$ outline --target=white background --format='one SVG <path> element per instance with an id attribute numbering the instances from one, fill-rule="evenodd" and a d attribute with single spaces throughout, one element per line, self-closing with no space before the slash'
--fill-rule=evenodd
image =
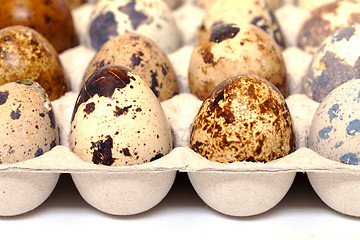
<path id="1" fill-rule="evenodd" d="M 96 210 L 85 202 L 76 189 L 69 174 L 62 174 L 53 193 L 41 206 L 29 213 L 16 217 L 0 218 L 0 225 L 1 237 L 23 239 L 109 239 L 244 239 L 360 239 L 360 218 L 349 217 L 336 212 L 325 205 L 318 197 L 312 189 L 305 174 L 298 173 L 294 183 L 287 195 L 279 204 L 269 211 L 258 216 L 245 218 L 229 217 L 217 212 L 206 206 L 193 189 L 185 173 L 178 173 L 175 183 L 169 193 L 161 203 L 147 212 L 133 216 L 122 217 L 109 215 Z"/>

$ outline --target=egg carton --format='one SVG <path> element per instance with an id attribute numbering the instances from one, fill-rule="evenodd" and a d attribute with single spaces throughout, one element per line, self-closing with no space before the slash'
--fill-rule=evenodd
<path id="1" fill-rule="evenodd" d="M 88 163 L 80 159 L 65 146 L 56 146 L 50 151 L 36 158 L 12 164 L 6 164 L 0 165 L 0 188 L 2 192 L 1 199 L 0 216 L 10 216 L 22 214 L 32 210 L 43 203 L 49 196 L 55 187 L 61 173 L 70 173 L 75 184 L 82 197 L 92 206 L 104 212 L 115 215 L 131 215 L 146 211 L 159 203 L 166 195 L 170 189 L 174 181 L 177 170 L 184 166 L 183 159 L 179 158 L 179 149 L 175 149 L 169 154 L 156 161 L 144 164 L 124 167 L 109 167 Z"/>
<path id="2" fill-rule="evenodd" d="M 360 216 L 360 207 L 357 203 L 360 199 L 360 169 L 356 166 L 347 165 L 327 159 L 306 148 L 309 125 L 317 104 L 313 102 L 295 89 L 290 90 L 292 94 L 287 100 L 294 122 L 298 147 L 294 153 L 280 159 L 267 163 L 236 162 L 229 164 L 222 164 L 210 161 L 193 152 L 187 145 L 189 134 L 190 124 L 201 102 L 190 97 L 185 93 L 186 71 L 182 67 L 184 59 L 188 59 L 191 47 L 183 46 L 180 50 L 169 56 L 175 66 L 180 68 L 181 73 L 177 72 L 180 83 L 180 97 L 176 96 L 162 104 L 168 117 L 176 139 L 176 147 L 167 155 L 153 162 L 133 166 L 111 167 L 95 165 L 84 161 L 71 152 L 67 146 L 58 146 L 39 157 L 22 162 L 0 166 L 0 182 L 2 193 L 0 200 L 0 216 L 18 215 L 30 211 L 43 203 L 54 189 L 61 173 L 70 173 L 77 188 L 84 200 L 101 211 L 115 215 L 130 215 L 147 211 L 161 202 L 172 186 L 177 172 L 184 172 L 188 174 L 192 185 L 202 200 L 210 207 L 224 214 L 234 216 L 249 216 L 266 212 L 280 202 L 291 186 L 297 172 L 306 173 L 312 186 L 323 201 L 330 207 L 342 213 L 353 216 Z M 80 63 L 86 67 L 94 52 L 82 46 L 89 40 L 84 37 L 84 23 L 88 18 L 83 16 L 85 11 L 88 15 L 91 9 L 86 5 L 81 12 L 74 12 L 76 26 L 80 41 L 84 59 L 79 55 L 67 64 L 65 68 L 72 79 L 74 92 L 68 94 L 58 101 L 57 120 L 67 115 L 66 109 L 72 109 L 73 101 L 65 102 L 64 98 L 76 96 L 84 68 L 74 69 Z M 193 41 L 194 29 L 189 29 L 189 20 L 184 19 L 186 24 L 180 26 L 185 44 Z M 181 8 L 176 14 L 180 20 L 184 15 L 195 13 L 201 16 L 201 11 L 195 8 Z M 297 12 L 292 5 L 278 10 L 277 14 L 282 16 L 287 12 Z M 68 137 L 69 125 L 61 124 L 63 142 Z M 175 105 L 179 113 L 184 108 L 192 108 L 189 114 L 172 114 Z M 191 100 L 192 104 L 182 101 L 181 96 Z M 283 56 L 297 51 L 290 48 Z M 293 16 L 289 22 L 299 25 Z M 295 34 L 293 28 L 284 33 Z M 292 82 L 289 87 L 293 89 L 297 82 Z M 177 58 L 176 54 L 184 54 L 184 58 Z M 308 13 L 299 12 L 303 17 Z M 65 56 L 61 62 L 67 62 Z M 179 120 L 185 124 L 178 124 Z"/>
<path id="3" fill-rule="evenodd" d="M 153 162 L 139 165 L 120 167 L 111 167 L 95 165 L 81 160 L 65 146 L 57 146 L 50 151 L 39 157 L 22 162 L 0 166 L 0 188 L 2 192 L 0 211 L 0 216 L 10 216 L 22 214 L 32 210 L 43 203 L 49 197 L 55 186 L 61 173 L 70 173 L 77 189 L 86 202 L 99 210 L 112 215 L 131 215 L 147 211 L 161 202 L 171 188 L 177 171 L 187 173 L 192 185 L 202 200 L 213 209 L 227 215 L 236 216 L 248 216 L 255 215 L 268 211 L 281 201 L 290 188 L 297 172 L 306 172 L 312 186 L 321 199 L 330 207 L 341 213 L 353 216 L 360 216 L 360 207 L 357 203 L 360 198 L 360 171 L 357 166 L 347 165 L 324 158 L 307 148 L 301 148 L 286 157 L 267 163 L 236 162 L 229 164 L 223 164 L 210 161 L 202 157 L 187 147 L 176 147 L 167 155 Z"/>

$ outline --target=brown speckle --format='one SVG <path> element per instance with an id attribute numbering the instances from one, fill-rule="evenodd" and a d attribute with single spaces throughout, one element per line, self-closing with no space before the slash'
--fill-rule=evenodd
<path id="1" fill-rule="evenodd" d="M 211 32 L 210 41 L 213 42 L 219 43 L 223 41 L 228 39 L 233 38 L 237 35 L 240 30 L 240 28 L 234 26 L 237 26 L 234 24 L 219 24 L 217 25 L 216 25 L 211 28 Z"/>
<path id="2" fill-rule="evenodd" d="M 86 104 L 85 109 L 83 111 L 87 114 L 88 114 L 92 113 L 95 109 L 95 103 L 93 102 Z"/>
<path id="3" fill-rule="evenodd" d="M 20 108 L 21 104 L 15 111 L 11 111 L 10 115 L 11 117 L 12 118 L 10 119 L 17 120 L 19 119 L 21 115 Z"/>
<path id="4" fill-rule="evenodd" d="M 0 92 L 0 105 L 1 105 L 5 104 L 8 98 L 9 94 L 9 92 L 7 91 L 3 91 L 5 92 Z"/>
<path id="5" fill-rule="evenodd" d="M 133 1 L 127 3 L 125 6 L 121 7 L 118 8 L 118 10 L 128 15 L 131 22 L 132 27 L 133 27 L 135 31 L 142 23 L 148 19 L 148 17 L 142 12 L 135 9 L 136 2 L 135 0 L 131 0 Z"/>
<path id="6" fill-rule="evenodd" d="M 92 146 L 91 149 L 94 149 L 92 160 L 95 164 L 100 164 L 110 166 L 114 163 L 115 159 L 112 157 L 113 139 L 108 135 L 105 140 L 100 140 L 94 143 L 95 142 L 91 142 Z"/>
<path id="7" fill-rule="evenodd" d="M 116 110 L 114 112 L 114 116 L 118 117 L 124 114 L 128 113 L 129 109 L 133 106 L 131 105 L 127 106 L 123 108 L 119 108 L 118 106 L 116 106 Z"/>
<path id="8" fill-rule="evenodd" d="M 126 87 L 131 81 L 135 79 L 135 78 L 128 76 L 128 70 L 123 67 L 112 65 L 108 65 L 93 73 L 85 83 L 80 92 L 76 102 L 72 116 L 72 122 L 74 118 L 78 108 L 82 103 L 86 102 L 96 94 L 100 97 L 111 97 L 116 89 L 121 89 Z"/>

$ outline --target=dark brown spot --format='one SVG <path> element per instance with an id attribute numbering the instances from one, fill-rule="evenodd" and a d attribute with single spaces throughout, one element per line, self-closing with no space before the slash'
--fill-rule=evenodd
<path id="1" fill-rule="evenodd" d="M 7 91 L 3 91 L 5 92 L 0 92 L 0 105 L 1 105 L 5 104 L 8 98 L 9 94 L 9 92 Z"/>
<path id="2" fill-rule="evenodd" d="M 121 7 L 118 8 L 118 10 L 129 16 L 129 20 L 131 21 L 131 24 L 135 31 L 144 21 L 146 21 L 148 17 L 142 12 L 138 11 L 135 9 L 136 1 L 134 0 L 130 1 L 132 2 L 128 2 L 125 6 Z"/>
<path id="3" fill-rule="evenodd" d="M 99 50 L 102 45 L 106 42 L 108 41 L 110 36 L 116 36 L 118 35 L 117 30 L 117 23 L 115 19 L 114 14 L 111 12 L 105 12 L 107 13 L 98 16 L 91 22 L 90 29 L 90 34 L 91 44 L 94 49 Z"/>
<path id="4" fill-rule="evenodd" d="M 88 114 L 92 113 L 95 109 L 95 103 L 93 102 L 86 104 L 85 109 L 83 111 L 87 114 Z"/>
<path id="5" fill-rule="evenodd" d="M 235 121 L 235 117 L 232 111 L 230 110 L 224 109 L 220 114 L 220 116 L 224 118 L 226 123 L 229 124 L 233 123 Z"/>
<path id="6" fill-rule="evenodd" d="M 35 154 L 35 158 L 36 157 L 43 155 L 43 153 L 44 153 L 42 148 L 38 148 L 38 149 Z"/>
<path id="7" fill-rule="evenodd" d="M 107 137 L 106 135 L 106 140 L 100 140 L 94 143 L 95 142 L 91 142 L 92 146 L 91 149 L 94 149 L 92 160 L 95 164 L 100 164 L 110 166 L 113 164 L 116 159 L 115 160 L 112 156 L 113 140 L 109 135 Z"/>
<path id="8" fill-rule="evenodd" d="M 21 114 L 20 110 L 21 104 L 15 111 L 11 111 L 11 115 L 10 113 L 11 119 L 16 120 L 18 120 L 20 118 Z"/>
<path id="9" fill-rule="evenodd" d="M 95 95 L 97 95 L 100 97 L 106 97 L 110 98 L 113 94 L 116 89 L 121 89 L 126 87 L 130 83 L 131 79 L 134 80 L 136 78 L 128 76 L 128 69 L 124 68 L 124 67 L 112 65 L 109 65 L 104 67 L 93 73 L 85 83 L 82 88 L 77 99 L 72 116 L 72 122 L 74 118 L 78 108 L 82 103 L 86 102 Z"/>
<path id="10" fill-rule="evenodd" d="M 51 21 L 51 17 L 45 14 L 43 15 L 45 22 L 45 23 L 49 23 Z"/>
<path id="11" fill-rule="evenodd" d="M 217 63 L 213 61 L 213 57 L 214 57 L 212 53 L 211 52 L 211 48 L 209 47 L 205 49 L 203 49 L 203 58 L 204 62 L 208 64 L 212 64 L 214 67 L 216 64 Z"/>
<path id="12" fill-rule="evenodd" d="M 48 112 L 48 116 L 50 120 L 50 125 L 51 123 L 50 127 L 53 129 L 55 129 L 56 125 L 54 113 L 52 109 Z"/>
<path id="13" fill-rule="evenodd" d="M 225 40 L 233 38 L 237 35 L 240 30 L 240 28 L 233 26 L 237 26 L 234 24 L 217 24 L 211 28 L 211 32 L 210 41 L 213 42 L 219 43 Z"/>
<path id="14" fill-rule="evenodd" d="M 157 98 L 159 95 L 159 90 L 158 92 L 157 88 L 159 85 L 158 79 L 157 78 L 157 74 L 158 76 L 157 72 L 153 72 L 151 69 L 150 73 L 151 71 L 151 76 L 152 82 L 151 80 L 151 85 L 150 87 L 156 96 Z"/>
<path id="15" fill-rule="evenodd" d="M 39 45 L 38 41 L 34 38 L 30 38 L 32 39 L 30 41 L 31 45 L 39 46 Z"/>
<path id="16" fill-rule="evenodd" d="M 162 157 L 164 155 L 161 153 L 156 154 L 155 156 L 150 159 L 150 162 L 154 161 Z"/>
<path id="17" fill-rule="evenodd" d="M 161 65 L 163 75 L 166 76 L 168 68 L 166 64 L 163 65 Z M 165 67 L 163 66 L 165 65 Z"/>
<path id="18" fill-rule="evenodd" d="M 124 114 L 128 113 L 129 109 L 133 106 L 132 105 L 122 108 L 118 108 L 120 107 L 116 106 L 116 110 L 114 112 L 114 116 L 117 117 L 118 117 Z"/>
<path id="19" fill-rule="evenodd" d="M 133 69 L 137 66 L 139 66 L 142 60 L 139 53 L 138 54 L 134 53 L 133 52 L 131 59 L 131 68 Z"/>
<path id="20" fill-rule="evenodd" d="M 50 144 L 50 149 L 54 148 L 57 144 L 56 143 L 56 139 L 54 139 Z M 75 141 L 75 143 L 76 143 L 76 142 Z"/>
<path id="21" fill-rule="evenodd" d="M 45 114 L 44 113 L 40 113 L 39 116 L 43 118 L 45 117 Z"/>
<path id="22" fill-rule="evenodd" d="M 257 99 L 257 95 L 255 91 L 255 88 L 253 84 L 250 84 L 248 88 L 248 94 L 250 97 L 251 98 L 255 100 Z"/>
<path id="23" fill-rule="evenodd" d="M 125 156 L 131 156 L 130 152 L 128 148 L 123 148 L 122 151 Z"/>
<path id="24" fill-rule="evenodd" d="M 10 36 L 5 36 L 4 38 L 4 42 L 7 42 L 12 40 L 12 37 Z"/>
<path id="25" fill-rule="evenodd" d="M 135 110 L 137 112 L 141 112 L 142 110 L 140 107 Z"/>

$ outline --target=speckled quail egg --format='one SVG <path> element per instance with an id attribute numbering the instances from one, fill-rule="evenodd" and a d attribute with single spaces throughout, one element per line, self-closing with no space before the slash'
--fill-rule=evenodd
<path id="1" fill-rule="evenodd" d="M 306 10 L 311 11 L 321 6 L 331 2 L 338 1 L 345 1 L 343 0 L 315 0 L 317 1 L 311 0 L 295 0 L 296 5 L 301 8 Z M 350 2 L 360 3 L 360 0 L 344 0 Z"/>
<path id="2" fill-rule="evenodd" d="M 66 1 L 62 0 L 7 0 L 1 2 L 0 11 L 0 28 L 16 25 L 21 25 L 31 27 L 44 36 L 54 47 L 59 53 L 69 48 L 76 46 L 78 40 L 75 31 L 70 9 Z"/>
<path id="3" fill-rule="evenodd" d="M 205 34 L 195 46 L 191 56 L 189 68 L 189 85 L 191 93 L 195 94 L 202 100 L 220 83 L 225 79 L 242 74 L 254 74 L 266 79 L 275 85 L 285 97 L 288 95 L 288 86 L 285 65 L 281 50 L 268 34 L 251 24 L 242 23 L 240 24 L 219 24 L 211 28 L 211 30 Z"/>
<path id="4" fill-rule="evenodd" d="M 208 9 L 218 0 L 195 0 L 195 4 L 203 8 Z M 266 1 L 271 8 L 274 9 L 278 8 L 281 4 L 282 0 L 268 0 Z M 265 0 L 261 0 L 259 1 L 263 1 Z M 253 0 L 255 1 L 257 0 Z"/>
<path id="5" fill-rule="evenodd" d="M 12 26 L 0 30 L 0 85 L 13 81 L 24 79 L 29 79 L 38 82 L 46 91 L 49 96 L 50 100 L 54 100 L 65 94 L 68 88 L 64 72 L 56 51 L 50 43 L 41 35 L 33 29 L 23 26 Z"/>
<path id="6" fill-rule="evenodd" d="M 360 79 L 356 79 L 345 83 L 333 90 L 320 104 L 316 111 L 310 127 L 308 143 L 308 147 L 326 158 L 352 165 L 358 165 L 360 157 L 360 137 Z"/>
<path id="7" fill-rule="evenodd" d="M 180 4 L 181 6 L 182 0 L 163 0 L 168 6 L 170 9 L 174 9 L 178 7 Z M 94 2 L 98 2 L 101 0 L 97 0 Z"/>
<path id="8" fill-rule="evenodd" d="M 240 75 L 224 81 L 215 88 L 204 101 L 200 109 L 193 122 L 190 139 L 190 148 L 196 152 L 209 160 L 224 163 L 229 163 L 237 161 L 266 162 L 281 158 L 294 151 L 296 147 L 295 136 L 294 130 L 289 110 L 283 97 L 279 91 L 269 82 L 254 75 Z"/>
<path id="9" fill-rule="evenodd" d="M 59 144 L 59 134 L 51 104 L 43 88 L 37 83 L 30 80 L 21 80 L 0 86 L 0 117 L 2 120 L 0 124 L 0 163 L 5 164 L 13 163 L 37 157 L 50 150 L 54 147 Z"/>
<path id="10" fill-rule="evenodd" d="M 352 79 L 360 78 L 360 48 L 358 47 L 360 44 L 360 25 L 351 25 L 337 30 L 325 40 L 314 56 L 309 66 L 308 72 L 303 79 L 303 87 L 305 94 L 314 100 L 319 102 L 336 87 Z"/>
<path id="11" fill-rule="evenodd" d="M 167 100 L 179 92 L 179 88 L 176 75 L 173 66 L 168 58 L 158 45 L 148 38 L 140 34 L 134 33 L 126 33 L 115 37 L 105 43 L 90 62 L 85 74 L 84 81 L 89 78 L 92 73 L 106 65 L 119 65 L 130 69 L 134 73 L 142 78 L 152 90 L 159 100 L 162 101 Z"/>
<path id="12" fill-rule="evenodd" d="M 323 41 L 331 34 L 336 30 L 342 27 L 355 24 L 360 24 L 360 4 L 344 1 L 340 1 L 338 2 L 334 2 L 323 5 L 316 9 L 311 12 L 310 18 L 306 20 L 300 30 L 298 37 L 298 46 L 307 53 L 314 54 Z"/>
<path id="13" fill-rule="evenodd" d="M 112 65 L 108 65 L 95 72 L 85 83 L 80 92 L 75 105 L 71 121 L 70 142 L 71 150 L 83 160 L 97 164 L 112 166 L 118 166 L 139 164 L 155 160 L 169 153 L 172 149 L 172 136 L 169 124 L 158 100 L 152 91 L 140 77 L 132 73 L 127 69 L 123 67 Z"/>
<path id="14" fill-rule="evenodd" d="M 217 0 L 209 9 L 206 13 L 204 17 L 204 30 L 206 31 L 210 29 L 215 25 L 221 23 L 242 23 L 240 22 L 250 23 L 260 28 L 272 36 L 272 37 L 279 46 L 284 49 L 285 47 L 285 43 L 281 32 L 280 27 L 274 14 L 273 14 L 272 10 L 264 0 L 244 0 L 240 1 L 236 0 Z"/>
<path id="15" fill-rule="evenodd" d="M 99 50 L 104 43 L 115 36 L 128 32 L 134 32 L 142 34 L 148 37 L 158 44 L 166 53 L 174 52 L 181 44 L 182 40 L 171 11 L 170 11 L 165 2 L 161 0 L 115 0 L 117 1 L 108 0 L 106 1 L 99 1 L 96 5 L 90 19 L 89 33 L 91 45 L 94 49 Z"/>

